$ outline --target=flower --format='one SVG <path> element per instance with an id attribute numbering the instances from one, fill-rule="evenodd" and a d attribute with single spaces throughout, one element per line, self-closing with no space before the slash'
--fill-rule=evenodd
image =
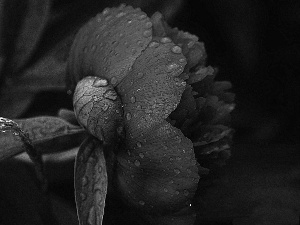
<path id="1" fill-rule="evenodd" d="M 117 8 L 106 9 L 88 22 L 77 34 L 71 49 L 68 64 L 68 83 L 71 90 L 76 87 L 73 100 L 75 113 L 79 123 L 103 143 L 89 137 L 78 153 L 75 176 L 76 198 L 79 217 L 81 221 L 91 221 L 100 220 L 103 216 L 104 200 L 106 193 L 105 183 L 107 182 L 104 159 L 108 160 L 108 174 L 115 189 L 130 207 L 134 207 L 154 220 L 170 214 L 190 210 L 191 201 L 196 191 L 200 175 L 207 173 L 207 169 L 202 167 L 202 161 L 210 161 L 206 166 L 210 169 L 210 162 L 222 162 L 230 155 L 229 146 L 233 131 L 229 126 L 231 112 L 234 108 L 234 95 L 226 90 L 231 87 L 230 82 L 214 82 L 216 69 L 205 66 L 206 55 L 203 43 L 199 43 L 196 36 L 169 27 L 164 21 L 160 13 L 155 13 L 150 19 L 139 9 L 135 9 L 129 6 L 122 5 Z M 175 217 L 168 217 L 171 224 Z M 101 172 L 96 172 L 95 168 L 101 168 Z M 197 155 L 200 165 L 196 161 L 195 154 Z"/>

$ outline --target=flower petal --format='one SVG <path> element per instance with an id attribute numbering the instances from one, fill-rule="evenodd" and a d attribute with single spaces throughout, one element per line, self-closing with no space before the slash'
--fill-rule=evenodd
<path id="1" fill-rule="evenodd" d="M 96 76 L 100 75 L 104 78 L 108 79 L 113 86 L 116 86 L 127 74 L 136 59 L 146 47 L 152 38 L 152 24 L 147 16 L 139 9 L 134 9 L 130 6 L 121 5 L 119 8 L 106 9 L 95 17 L 86 25 L 81 29 L 76 37 L 70 52 L 69 65 L 69 69 L 77 82 L 87 74 Z"/>
<path id="2" fill-rule="evenodd" d="M 79 220 L 81 225 L 101 225 L 102 223 L 104 213 L 105 201 L 107 192 L 108 178 L 107 180 L 106 162 L 104 157 L 103 148 L 102 144 L 94 138 L 90 137 L 84 141 L 79 150 L 76 158 L 75 167 L 75 194 L 77 209 Z"/>

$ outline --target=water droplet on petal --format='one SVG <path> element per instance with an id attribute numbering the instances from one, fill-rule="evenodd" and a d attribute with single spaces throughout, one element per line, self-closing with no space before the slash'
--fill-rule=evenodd
<path id="1" fill-rule="evenodd" d="M 104 87 L 108 85 L 108 81 L 105 79 L 97 78 L 99 79 L 95 79 L 92 86 L 97 87 Z"/>
<path id="2" fill-rule="evenodd" d="M 133 95 L 130 99 L 131 103 L 135 103 L 136 101 L 136 99 Z"/>
<path id="3" fill-rule="evenodd" d="M 109 90 L 105 92 L 103 96 L 108 99 L 113 100 L 113 101 L 117 99 L 117 93 L 116 92 L 112 90 Z"/>
<path id="4" fill-rule="evenodd" d="M 111 80 L 111 84 L 113 85 L 117 84 L 117 78 L 116 77 L 112 77 Z"/>
<path id="5" fill-rule="evenodd" d="M 110 9 L 109 8 L 105 8 L 102 13 L 103 15 L 107 15 L 109 13 Z"/>
<path id="6" fill-rule="evenodd" d="M 138 148 L 142 147 L 142 144 L 140 142 L 138 142 L 136 143 L 137 147 L 140 147 Z"/>
<path id="7" fill-rule="evenodd" d="M 137 167 L 140 166 L 140 161 L 136 160 L 135 161 L 134 163 Z"/>
<path id="8" fill-rule="evenodd" d="M 173 53 L 178 54 L 182 53 L 182 51 L 181 47 L 180 47 L 176 45 L 171 48 L 173 49 L 171 49 Z"/>
<path id="9" fill-rule="evenodd" d="M 138 78 L 142 78 L 144 74 L 141 72 L 140 71 L 137 75 Z"/>
<path id="10" fill-rule="evenodd" d="M 154 48 L 158 47 L 159 45 L 159 43 L 155 41 L 152 41 L 149 45 L 149 47 Z"/>
<path id="11" fill-rule="evenodd" d="M 86 194 L 82 193 L 80 193 L 80 195 L 81 201 L 82 201 L 86 200 L 87 196 Z"/>
<path id="12" fill-rule="evenodd" d="M 179 62 L 183 63 L 187 61 L 186 60 L 185 58 L 181 58 L 180 57 Z"/>
<path id="13" fill-rule="evenodd" d="M 191 41 L 187 44 L 188 48 L 192 48 L 195 43 L 194 41 Z"/>
<path id="14" fill-rule="evenodd" d="M 150 21 L 146 23 L 145 26 L 147 29 L 151 28 L 152 26 L 152 21 L 151 23 Z"/>
<path id="15" fill-rule="evenodd" d="M 88 184 L 88 178 L 87 177 L 83 177 L 82 180 L 82 185 L 85 186 Z"/>
<path id="16" fill-rule="evenodd" d="M 170 63 L 172 64 L 167 65 L 167 71 L 169 72 L 179 67 L 179 65 L 175 63 Z"/>
<path id="17" fill-rule="evenodd" d="M 103 111 L 107 111 L 109 107 L 108 104 L 104 104 L 102 108 Z"/>
<path id="18" fill-rule="evenodd" d="M 188 190 L 184 190 L 183 193 L 186 197 L 187 196 L 189 195 L 189 191 Z"/>
<path id="19" fill-rule="evenodd" d="M 139 201 L 140 206 L 141 205 L 145 205 L 145 202 L 143 201 Z"/>
<path id="20" fill-rule="evenodd" d="M 152 35 L 152 30 L 147 30 L 143 32 L 143 36 L 146 37 L 148 37 Z"/>
<path id="21" fill-rule="evenodd" d="M 91 50 L 93 52 L 96 50 L 97 46 L 96 45 L 92 45 Z"/>
<path id="22" fill-rule="evenodd" d="M 119 18 L 127 14 L 125 12 L 121 12 L 117 14 L 116 17 Z"/>
<path id="23" fill-rule="evenodd" d="M 86 47 L 84 47 L 83 52 L 86 53 L 88 52 L 88 48 Z"/>
<path id="24" fill-rule="evenodd" d="M 126 114 L 126 119 L 129 120 L 132 118 L 131 114 L 129 113 Z"/>
<path id="25" fill-rule="evenodd" d="M 148 17 L 144 14 L 139 16 L 139 20 L 142 20 Z"/>
<path id="26" fill-rule="evenodd" d="M 176 136 L 176 141 L 177 143 L 181 143 L 181 137 L 180 136 Z"/>
<path id="27" fill-rule="evenodd" d="M 174 171 L 176 174 L 180 174 L 180 170 L 178 169 L 174 169 Z"/>
<path id="28" fill-rule="evenodd" d="M 90 208 L 88 216 L 88 222 L 87 220 L 88 224 L 92 225 L 96 224 L 96 219 L 97 221 L 95 208 L 94 206 Z"/>
<path id="29" fill-rule="evenodd" d="M 170 43 L 171 41 L 172 40 L 168 37 L 165 37 L 161 38 L 160 42 L 161 40 L 161 43 Z"/>

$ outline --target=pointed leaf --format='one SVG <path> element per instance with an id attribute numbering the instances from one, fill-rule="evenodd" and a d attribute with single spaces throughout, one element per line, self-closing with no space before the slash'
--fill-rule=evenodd
<path id="1" fill-rule="evenodd" d="M 81 146 L 79 150 L 78 154 L 76 158 L 75 169 L 75 194 L 77 209 L 79 220 L 81 225 L 101 225 L 103 220 L 105 203 L 108 181 L 107 177 L 106 162 L 104 156 L 102 143 L 95 138 L 89 137 Z"/>

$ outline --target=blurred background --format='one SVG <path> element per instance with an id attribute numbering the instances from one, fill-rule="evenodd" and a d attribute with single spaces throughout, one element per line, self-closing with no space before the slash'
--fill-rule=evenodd
<path id="1" fill-rule="evenodd" d="M 300 122 L 299 118 L 300 84 L 300 2 L 296 0 L 169 0 L 162 1 L 154 0 L 101 1 L 91 0 L 61 0 L 43 1 L 45 5 L 35 7 L 36 12 L 44 12 L 45 16 L 39 15 L 32 19 L 25 9 L 29 1 L 10 1 L 0 0 L 0 45 L 0 116 L 11 118 L 25 118 L 40 115 L 56 115 L 60 108 L 72 109 L 71 98 L 66 91 L 64 81 L 64 68 L 68 49 L 77 30 L 89 18 L 106 7 L 115 6 L 122 2 L 141 7 L 149 15 L 156 11 L 162 11 L 170 25 L 197 35 L 205 45 L 208 57 L 207 64 L 219 68 L 217 80 L 230 80 L 234 86 L 232 90 L 236 95 L 236 107 L 232 115 L 232 126 L 236 129 L 232 151 L 232 156 L 227 165 L 213 174 L 210 181 L 203 181 L 197 205 L 199 211 L 198 220 L 205 224 L 299 224 L 300 206 L 300 173 L 299 134 Z M 13 160 L 0 165 L 0 193 L 6 193 L 0 195 L 0 224 L 33 224 L 39 224 L 40 217 L 31 216 L 40 203 L 31 200 L 32 210 L 28 205 L 29 199 L 39 199 L 33 183 L 30 191 L 35 197 L 24 197 L 18 186 L 27 193 L 32 175 L 31 167 L 25 164 L 26 172 L 17 168 L 21 165 Z M 74 208 L 72 176 L 73 164 L 69 163 L 60 168 L 61 174 L 50 182 L 56 213 L 60 214 L 61 224 L 76 224 L 76 216 Z M 37 38 L 28 39 L 26 43 L 30 43 L 27 48 L 20 47 L 25 37 L 16 35 L 22 27 L 19 23 L 23 20 L 27 21 L 44 18 L 45 24 L 33 26 L 43 31 Z M 51 180 L 52 174 L 58 171 L 49 166 L 48 174 Z M 9 14 L 15 15 L 14 19 L 6 19 Z M 22 171 L 22 180 L 17 179 Z M 11 200 L 13 195 L 17 200 Z"/>

